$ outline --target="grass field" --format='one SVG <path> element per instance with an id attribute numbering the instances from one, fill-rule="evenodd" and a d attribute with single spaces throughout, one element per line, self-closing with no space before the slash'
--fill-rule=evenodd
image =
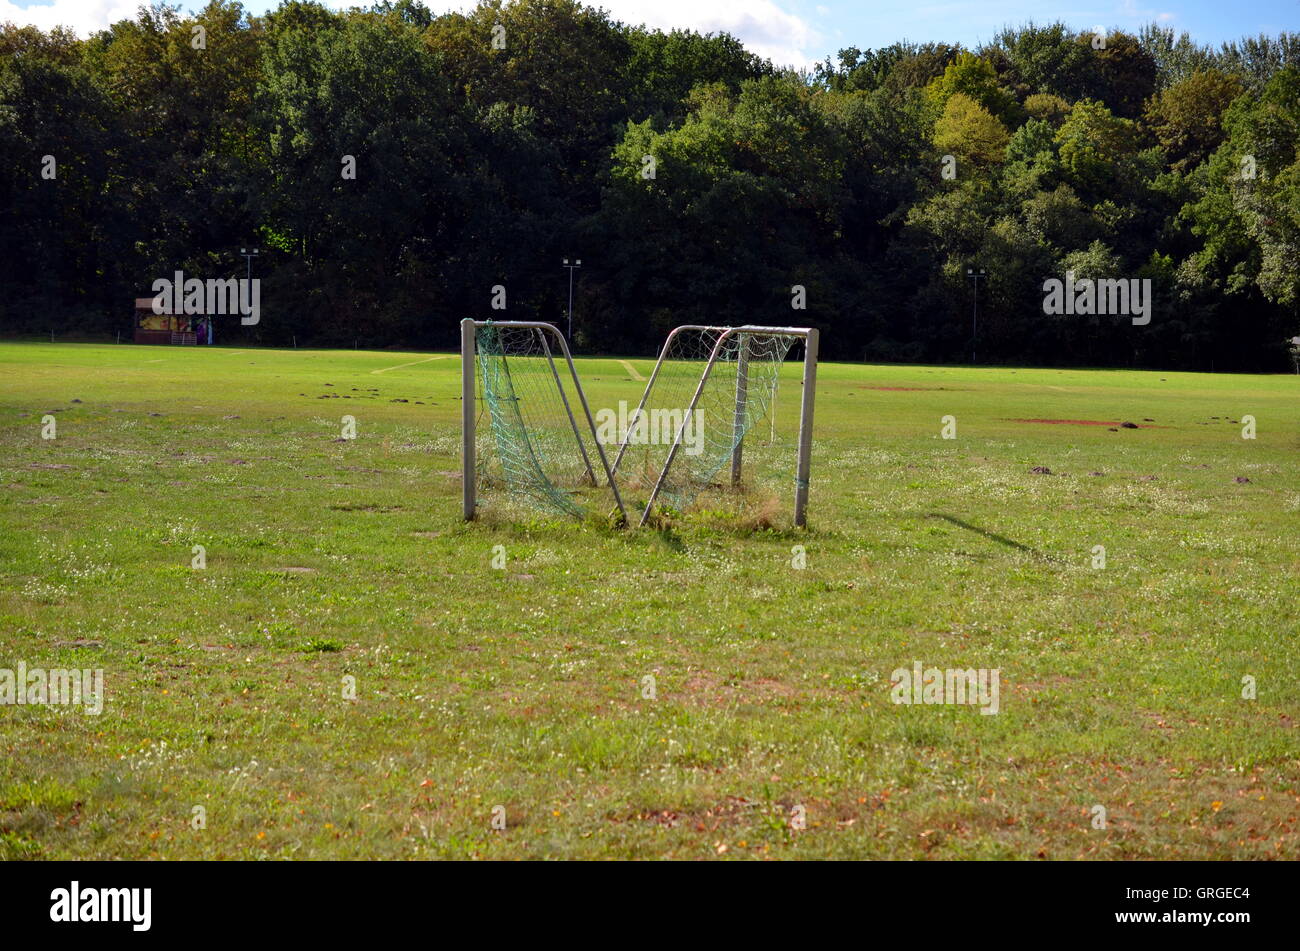
<path id="1" fill-rule="evenodd" d="M 66 706 L 0 706 L 0 858 L 842 857 L 846 858 L 1297 858 L 1300 845 L 1300 377 L 823 364 L 819 374 L 809 531 L 751 531 L 687 517 L 667 531 L 624 532 L 560 520 L 459 522 L 459 357 L 425 354 L 1 344 L 0 361 L 0 666 L 103 668 L 107 695 L 102 715 Z M 1001 709 L 891 703 L 890 672 L 917 662 L 940 668 L 998 668 Z M 620 360 L 577 360 L 594 407 L 637 398 L 641 388 Z M 357 417 L 357 439 L 339 442 L 341 415 Z M 785 429 L 797 409 L 793 394 L 779 404 Z M 798 393 L 797 367 L 788 366 L 782 392 Z M 956 417 L 956 439 L 940 438 L 943 416 Z M 44 415 L 56 417 L 56 439 L 40 438 Z M 206 548 L 206 569 L 191 568 L 193 545 Z M 494 545 L 505 546 L 505 570 L 490 567 Z M 1245 414 L 1256 418 L 1257 439 L 1242 439 Z M 491 828 L 494 806 L 504 806 L 506 831 Z M 806 545 L 806 569 L 790 566 L 798 544 Z M 645 676 L 656 677 L 657 698 L 642 698 Z M 1257 698 L 1243 699 L 1243 677 L 1255 678 Z"/>

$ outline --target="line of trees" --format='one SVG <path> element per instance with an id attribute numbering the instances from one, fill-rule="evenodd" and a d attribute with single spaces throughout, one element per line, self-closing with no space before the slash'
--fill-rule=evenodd
<path id="1" fill-rule="evenodd" d="M 193 17 L 159 4 L 88 38 L 7 24 L 0 31 L 0 327 L 9 332 L 129 330 L 132 300 L 178 269 L 198 278 L 243 277 L 242 246 L 261 247 L 262 322 L 251 328 L 229 319 L 222 330 L 271 344 L 453 347 L 461 316 L 558 320 L 568 300 L 563 256 L 581 257 L 575 301 L 577 346 L 588 351 L 649 353 L 675 323 L 810 323 L 822 328 L 828 358 L 943 362 L 969 358 L 973 295 L 979 293 L 979 356 L 987 361 L 1281 371 L 1290 367 L 1286 340 L 1300 333 L 1300 34 L 1256 38 L 1211 49 L 1157 26 L 1099 36 L 1055 24 L 1007 29 L 978 49 L 929 42 L 847 50 L 804 73 L 775 68 L 730 36 L 632 28 L 571 0 L 488 0 L 469 13 L 437 16 L 413 0 L 342 12 L 295 0 L 257 18 L 231 0 L 213 0 Z M 1154 298 L 1151 324 L 1136 328 L 1127 317 L 1044 314 L 1044 280 L 1088 277 L 1150 280 Z M 495 286 L 505 287 L 506 311 L 490 309 Z M 985 270 L 977 290 L 967 271 Z"/>

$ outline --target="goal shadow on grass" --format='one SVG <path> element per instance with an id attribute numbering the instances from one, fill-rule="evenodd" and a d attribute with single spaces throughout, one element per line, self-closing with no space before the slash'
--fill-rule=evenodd
<path id="1" fill-rule="evenodd" d="M 1044 553 L 1032 547 L 1006 537 L 971 524 L 953 516 L 941 513 L 926 513 L 925 518 L 940 519 L 965 530 L 972 532 L 997 543 L 1025 553 L 1046 562 L 1056 564 L 1062 563 L 1061 559 Z"/>

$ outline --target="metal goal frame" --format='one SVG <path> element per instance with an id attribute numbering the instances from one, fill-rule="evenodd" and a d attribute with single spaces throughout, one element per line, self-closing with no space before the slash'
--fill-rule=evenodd
<path id="1" fill-rule="evenodd" d="M 725 344 L 734 336 L 741 335 L 737 369 L 735 413 L 736 436 L 731 459 L 731 483 L 739 485 L 742 470 L 744 413 L 747 391 L 749 347 L 743 338 L 745 334 L 802 338 L 805 345 L 799 431 L 795 481 L 794 526 L 806 529 L 806 512 L 808 499 L 819 333 L 815 327 L 768 327 L 753 325 L 734 327 L 707 325 L 681 325 L 671 331 L 665 341 L 636 411 L 631 417 L 611 469 L 611 481 L 621 463 L 636 423 L 644 410 L 674 339 L 683 332 L 720 332 L 707 360 L 696 387 L 639 523 L 645 526 L 681 445 L 686 426 L 697 405 Z"/>
<path id="2" fill-rule="evenodd" d="M 534 321 L 482 321 L 466 318 L 461 321 L 462 397 L 462 448 L 463 518 L 467 521 L 474 520 L 477 511 L 476 392 L 476 351 L 477 329 L 490 324 L 494 326 L 535 330 L 549 365 L 578 447 L 592 485 L 597 485 L 597 480 L 576 419 L 562 385 L 552 350 L 547 341 L 548 334 L 553 338 L 566 364 L 591 437 L 614 498 L 626 524 L 627 516 L 611 467 L 597 434 L 593 418 L 565 338 L 553 324 Z"/>

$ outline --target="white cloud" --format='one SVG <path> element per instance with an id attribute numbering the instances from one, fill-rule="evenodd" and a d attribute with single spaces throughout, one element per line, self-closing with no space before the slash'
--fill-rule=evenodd
<path id="1" fill-rule="evenodd" d="M 748 49 L 780 65 L 809 66 L 820 35 L 806 20 L 784 9 L 776 0 L 589 0 L 590 5 L 605 7 L 616 20 L 660 29 L 687 28 L 705 33 L 726 31 L 738 37 Z M 33 24 L 47 30 L 56 25 L 67 25 L 83 36 L 123 18 L 133 18 L 142 0 L 38 0 L 23 8 L 12 0 L 0 0 L 0 21 L 9 20 L 21 25 Z M 463 0 L 425 0 L 433 11 L 471 8 L 474 3 Z M 331 6 L 363 5 L 368 0 L 325 0 Z M 275 0 L 266 3 L 250 2 L 245 7 L 255 11 L 279 5 Z M 201 7 L 201 0 L 180 0 L 184 10 Z"/>
<path id="2" fill-rule="evenodd" d="M 10 0 L 0 0 L 0 22 L 10 21 L 18 25 L 34 25 L 47 31 L 56 26 L 67 26 L 83 37 L 96 30 L 103 29 L 112 23 L 122 19 L 133 19 L 141 0 L 49 0 L 42 2 L 38 0 L 23 8 Z"/>
<path id="3" fill-rule="evenodd" d="M 613 19 L 635 26 L 642 25 L 667 32 L 673 29 L 690 29 L 701 33 L 726 32 L 739 38 L 747 49 L 782 66 L 810 67 L 818 60 L 809 51 L 817 46 L 820 35 L 807 21 L 787 11 L 775 0 L 582 0 L 586 5 L 605 9 Z M 435 13 L 447 10 L 467 11 L 475 6 L 474 0 L 424 0 Z M 348 5 L 344 0 L 324 0 L 334 6 Z M 824 6 L 818 12 L 829 12 Z"/>
<path id="4" fill-rule="evenodd" d="M 633 25 L 642 25 L 667 31 L 676 28 L 692 29 L 704 33 L 725 31 L 738 37 L 752 53 L 771 58 L 778 65 L 809 66 L 815 57 L 810 51 L 816 46 L 818 35 L 812 26 L 800 17 L 788 12 L 772 0 L 596 0 L 595 4 L 606 8 L 614 18 Z"/>
<path id="5" fill-rule="evenodd" d="M 1155 9 L 1141 8 L 1135 0 L 1122 0 L 1120 7 L 1121 15 L 1132 21 L 1136 21 L 1144 24 L 1153 20 L 1165 23 L 1175 19 L 1176 15 L 1171 12 L 1162 12 Z"/>

